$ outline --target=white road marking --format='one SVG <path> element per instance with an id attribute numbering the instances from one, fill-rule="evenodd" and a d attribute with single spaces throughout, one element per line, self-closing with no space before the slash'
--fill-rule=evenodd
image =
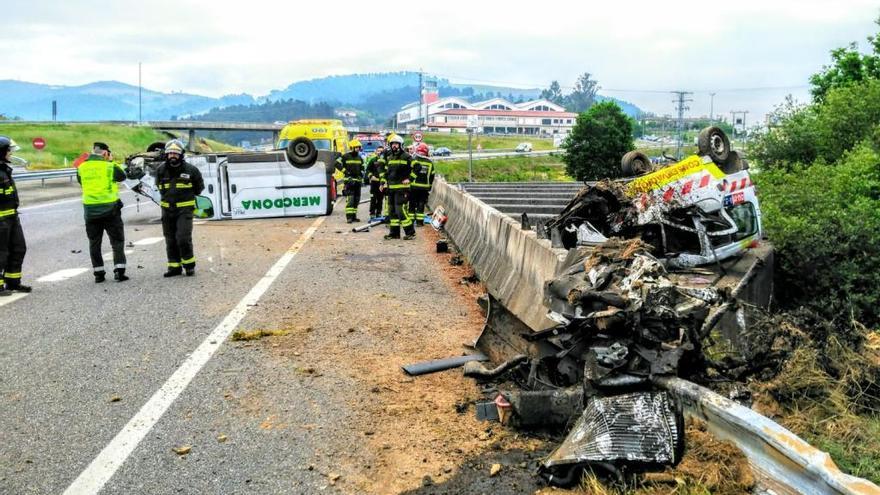
<path id="1" fill-rule="evenodd" d="M 85 272 L 89 271 L 89 269 L 80 267 L 81 268 L 75 268 L 63 269 L 41 277 L 36 280 L 38 282 L 58 282 L 75 277 Z"/>
<path id="2" fill-rule="evenodd" d="M 201 220 L 197 221 L 195 221 L 194 220 L 193 225 L 201 225 L 207 223 L 207 221 L 205 220 Z"/>
<path id="3" fill-rule="evenodd" d="M 138 246 L 143 246 L 155 244 L 164 240 L 164 237 L 149 237 L 133 242 L 133 245 Z"/>
<path id="4" fill-rule="evenodd" d="M 208 336 L 202 342 L 198 347 L 150 399 L 63 493 L 67 495 L 97 494 L 129 456 L 201 369 L 210 359 L 246 315 L 250 307 L 256 305 L 261 297 L 312 236 L 327 217 L 323 216 L 318 218 L 280 258 Z"/>
<path id="5" fill-rule="evenodd" d="M 113 257 L 113 252 L 103 253 L 103 259 L 106 260 L 111 260 Z M 127 249 L 123 251 L 126 256 L 133 254 L 135 250 Z"/>
<path id="6" fill-rule="evenodd" d="M 35 205 L 18 209 L 19 213 L 23 213 L 28 212 L 34 210 L 66 204 L 76 202 L 80 202 L 83 200 L 80 198 L 75 198 L 53 202 Z"/>
<path id="7" fill-rule="evenodd" d="M 12 295 L 0 297 L 0 307 L 5 305 L 21 299 L 28 295 L 28 293 L 17 292 L 12 294 Z"/>

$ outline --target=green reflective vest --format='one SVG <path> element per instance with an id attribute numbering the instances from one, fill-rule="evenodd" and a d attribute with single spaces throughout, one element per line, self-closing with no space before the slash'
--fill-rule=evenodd
<path id="1" fill-rule="evenodd" d="M 118 185 L 114 178 L 114 170 L 119 166 L 111 162 L 90 157 L 87 161 L 83 162 L 77 169 L 77 173 L 82 186 L 84 205 L 96 205 L 114 203 L 119 200 Z"/>

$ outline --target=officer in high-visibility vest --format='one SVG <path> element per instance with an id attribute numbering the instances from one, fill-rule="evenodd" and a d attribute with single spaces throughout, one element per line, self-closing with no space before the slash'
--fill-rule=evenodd
<path id="1" fill-rule="evenodd" d="M 358 207 L 360 202 L 364 168 L 364 163 L 360 153 L 362 149 L 362 144 L 356 139 L 349 141 L 349 151 L 338 158 L 336 162 L 336 168 L 343 172 L 344 189 L 342 194 L 347 197 L 346 210 L 347 223 L 358 222 L 361 220 L 357 218 Z"/>
<path id="2" fill-rule="evenodd" d="M 115 280 L 121 282 L 130 279 L 126 275 L 126 257 L 124 251 L 124 225 L 122 219 L 122 203 L 119 197 L 118 183 L 126 179 L 125 173 L 121 166 L 112 162 L 112 155 L 107 143 L 96 142 L 90 155 L 77 167 L 77 179 L 82 187 L 82 195 L 86 233 L 89 240 L 89 250 L 96 284 L 105 281 L 105 271 L 102 250 L 103 235 L 106 230 L 112 248 Z"/>
<path id="3" fill-rule="evenodd" d="M 415 225 L 424 226 L 424 212 L 432 186 L 434 178 L 434 164 L 428 157 L 430 151 L 426 143 L 419 143 L 415 149 L 416 153 L 413 157 L 410 189 L 409 210 L 410 217 L 413 219 Z"/>
<path id="4" fill-rule="evenodd" d="M 192 241 L 193 217 L 197 197 L 204 188 L 204 181 L 199 170 L 184 160 L 184 147 L 180 141 L 172 140 L 167 143 L 164 150 L 165 162 L 157 168 L 156 184 L 161 197 L 163 235 L 165 239 L 167 259 L 167 270 L 163 277 L 170 277 L 180 275 L 185 271 L 187 276 L 195 275 L 196 260 Z"/>
<path id="5" fill-rule="evenodd" d="M 0 136 L 0 296 L 7 296 L 14 292 L 31 292 L 32 287 L 21 284 L 23 258 L 26 253 L 26 244 L 17 210 L 19 203 L 18 192 L 14 181 L 10 164 L 13 153 L 21 148 L 10 138 L 6 136 Z"/>
<path id="6" fill-rule="evenodd" d="M 384 152 L 384 148 L 380 146 L 375 150 L 375 155 L 368 158 L 366 166 L 365 178 L 370 186 L 370 202 L 369 209 L 371 222 L 377 218 L 382 216 L 383 202 L 384 193 L 380 190 L 381 182 L 381 159 Z"/>
<path id="7" fill-rule="evenodd" d="M 389 148 L 383 156 L 384 172 L 382 176 L 383 183 L 382 188 L 387 194 L 390 220 L 390 233 L 383 238 L 387 239 L 400 239 L 400 231 L 402 227 L 405 233 L 404 240 L 410 240 L 415 238 L 415 231 L 408 213 L 408 194 L 410 186 L 411 162 L 411 157 L 403 148 L 403 139 L 395 134 L 389 141 Z"/>

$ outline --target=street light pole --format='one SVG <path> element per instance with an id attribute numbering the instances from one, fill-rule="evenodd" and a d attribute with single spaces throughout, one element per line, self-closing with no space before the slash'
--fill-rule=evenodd
<path id="1" fill-rule="evenodd" d="M 138 88 L 139 92 L 138 93 L 139 115 L 138 120 L 138 124 L 142 124 L 142 72 L 141 67 L 142 69 L 142 64 L 140 61 L 138 65 L 138 69 L 139 75 L 138 73 L 139 83 Z"/>
<path id="2" fill-rule="evenodd" d="M 469 177 L 468 181 L 473 183 L 473 160 L 472 143 L 473 129 L 467 128 L 466 132 L 468 133 L 468 142 L 469 164 L 469 170 L 468 177 Z"/>

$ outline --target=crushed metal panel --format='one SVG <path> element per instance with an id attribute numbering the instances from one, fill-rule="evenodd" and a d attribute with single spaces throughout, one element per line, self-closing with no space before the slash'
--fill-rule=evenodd
<path id="1" fill-rule="evenodd" d="M 592 397 L 588 400 L 583 413 L 564 441 L 542 464 L 546 468 L 568 465 L 615 462 L 642 463 L 649 465 L 663 465 L 676 464 L 683 454 L 684 434 L 681 413 L 676 410 L 668 393 L 664 391 L 636 392 L 606 397 Z"/>

